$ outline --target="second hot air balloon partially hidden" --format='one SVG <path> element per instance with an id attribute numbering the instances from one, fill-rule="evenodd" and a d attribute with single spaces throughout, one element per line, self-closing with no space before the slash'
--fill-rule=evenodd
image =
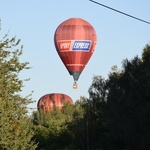
<path id="1" fill-rule="evenodd" d="M 73 76 L 74 80 L 74 83 L 73 88 L 75 89 L 78 87 L 77 84 L 79 77 L 85 67 L 92 55 L 95 49 L 95 46 L 97 42 L 97 36 L 95 30 L 92 25 L 88 22 L 80 18 L 70 18 L 60 24 L 57 28 L 54 35 L 54 42 L 57 52 L 69 73 Z"/>

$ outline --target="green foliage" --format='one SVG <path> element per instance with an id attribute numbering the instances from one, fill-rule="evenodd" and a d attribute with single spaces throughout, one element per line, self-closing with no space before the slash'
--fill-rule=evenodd
<path id="1" fill-rule="evenodd" d="M 36 141 L 39 142 L 38 149 L 56 149 L 60 149 L 64 148 L 69 145 L 72 138 L 72 137 L 71 133 L 68 130 L 68 124 L 71 120 L 71 114 L 67 111 L 70 110 L 69 105 L 65 105 L 65 108 L 67 109 L 62 108 L 64 109 L 61 111 L 56 108 L 52 111 L 51 110 L 48 114 L 44 114 L 46 113 L 42 111 L 33 113 L 33 122 L 34 122 L 36 126 L 35 127 L 36 130 L 35 135 Z"/>
<path id="2" fill-rule="evenodd" d="M 150 69 L 150 46 L 147 44 L 143 51 L 141 59 L 136 56 L 131 60 L 126 59 L 123 61 L 122 70 L 117 71 L 119 70 L 115 67 L 113 67 L 111 72 L 110 72 L 107 80 L 103 79 L 99 76 L 94 77 L 91 87 L 89 88 L 89 92 L 90 96 L 88 105 L 90 105 L 90 109 L 89 114 L 93 118 L 91 122 L 93 122 L 92 127 L 96 127 L 93 129 L 95 130 L 94 135 L 90 136 L 95 143 L 92 142 L 91 147 L 92 149 L 95 145 L 99 148 L 106 149 L 140 149 L 144 150 L 149 148 L 150 134 L 150 73 L 149 75 Z"/>
<path id="3" fill-rule="evenodd" d="M 82 97 L 78 100 L 72 105 L 66 104 L 61 111 L 56 109 L 48 114 L 44 114 L 44 112 L 36 112 L 33 116 L 33 121 L 35 125 L 36 131 L 35 137 L 39 143 L 38 149 L 48 150 L 59 149 L 84 149 L 91 150 L 89 149 L 117 150 L 128 149 L 145 150 L 149 149 L 150 145 L 150 76 L 150 45 L 146 45 L 144 49 L 143 48 L 142 59 L 136 56 L 131 60 L 125 59 L 122 63 L 122 68 L 118 70 L 117 66 L 113 66 L 111 71 L 108 75 L 108 79 L 105 79 L 100 76 L 94 76 L 90 87 L 88 91 L 89 93 L 89 98 Z"/>
<path id="4" fill-rule="evenodd" d="M 85 128 L 81 122 L 84 122 L 80 120 L 84 119 L 83 118 L 84 112 L 82 106 L 84 100 L 80 99 L 82 100 L 76 101 L 76 103 L 75 104 L 65 103 L 61 111 L 56 108 L 52 111 L 51 110 L 48 114 L 44 114 L 46 113 L 42 111 L 38 112 L 34 112 L 32 118 L 33 116 L 33 121 L 35 125 L 36 132 L 35 136 L 36 140 L 39 144 L 37 149 L 39 150 L 41 149 L 45 150 L 50 149 L 48 150 L 59 149 L 74 149 L 78 147 L 83 147 L 81 146 L 82 144 L 84 139 L 82 139 L 82 135 L 81 135 L 85 129 Z M 80 142 L 79 140 L 80 138 Z"/>
<path id="5" fill-rule="evenodd" d="M 36 148 L 36 144 L 31 140 L 33 136 L 33 131 L 32 127 L 33 127 L 31 120 L 27 115 L 27 106 L 30 102 L 31 104 L 31 99 L 28 97 L 23 98 L 25 97 L 20 96 L 19 92 L 21 92 L 23 85 L 23 81 L 18 78 L 19 73 L 23 70 L 25 69 L 29 69 L 29 67 L 27 67 L 28 63 L 27 62 L 23 63 L 20 63 L 19 59 L 22 54 L 22 49 L 23 47 L 21 45 L 21 50 L 17 49 L 18 46 L 20 42 L 20 40 L 16 40 L 16 36 L 11 39 L 8 38 L 7 34 L 0 42 L 0 134 L 1 132 L 0 139 L 0 149 L 3 150 L 19 150 L 17 149 L 26 150 L 31 150 Z"/>

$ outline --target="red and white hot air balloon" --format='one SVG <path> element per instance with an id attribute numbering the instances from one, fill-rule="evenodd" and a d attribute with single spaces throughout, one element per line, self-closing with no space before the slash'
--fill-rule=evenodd
<path id="1" fill-rule="evenodd" d="M 73 76 L 74 80 L 74 83 L 73 88 L 77 89 L 77 82 L 79 78 L 80 75 L 90 59 L 95 49 L 95 46 L 97 42 L 97 36 L 95 31 L 92 25 L 88 22 L 80 18 L 71 18 L 61 23 L 57 28 L 54 35 L 54 42 L 57 52 L 69 73 Z"/>
<path id="2" fill-rule="evenodd" d="M 47 113 L 52 110 L 55 108 L 53 107 L 57 107 L 60 111 L 65 103 L 71 103 L 72 105 L 73 101 L 68 95 L 60 93 L 48 93 L 50 94 L 46 94 L 41 97 L 38 101 L 37 106 L 39 111 L 42 110 Z"/>

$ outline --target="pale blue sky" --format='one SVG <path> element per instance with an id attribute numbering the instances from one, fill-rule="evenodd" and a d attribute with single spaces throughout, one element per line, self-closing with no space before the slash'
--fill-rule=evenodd
<path id="1" fill-rule="evenodd" d="M 21 78 L 31 78 L 31 80 L 25 84 L 22 94 L 27 95 L 32 91 L 34 91 L 32 98 L 37 101 L 30 106 L 35 108 L 40 97 L 48 93 L 63 93 L 68 95 L 75 101 L 81 97 L 79 96 L 84 96 L 88 97 L 88 89 L 92 82 L 93 75 L 100 75 L 105 78 L 107 78 L 107 74 L 111 71 L 111 67 L 115 65 L 121 67 L 122 60 L 126 58 L 131 59 L 136 55 L 141 56 L 141 52 L 145 45 L 149 43 L 150 39 L 150 25 L 133 19 L 98 5 L 93 3 L 88 0 L 76 0 L 72 1 L 68 0 L 53 0 L 55 1 L 47 0 L 25 0 L 27 1 L 15 0 L 11 1 L 7 0 L 2 0 L 0 3 L 0 11 L 1 25 L 0 38 L 9 31 L 9 37 L 16 35 L 17 38 L 21 39 L 21 44 L 24 45 L 23 54 L 20 61 L 28 61 L 32 69 L 21 74 Z M 97 45 L 94 53 L 86 67 L 83 71 L 78 81 L 78 89 L 76 90 L 72 89 L 73 79 L 69 74 L 60 59 L 56 51 L 54 44 L 54 33 L 58 25 L 65 20 L 73 17 L 78 17 L 86 20 L 93 25 L 97 33 L 98 39 Z M 124 12 L 147 21 L 150 21 L 150 14 L 149 12 L 150 4 L 149 0 L 109 0 L 98 0 L 96 1 Z"/>

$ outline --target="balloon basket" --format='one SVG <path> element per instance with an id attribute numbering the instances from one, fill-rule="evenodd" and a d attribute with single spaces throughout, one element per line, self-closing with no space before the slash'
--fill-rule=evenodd
<path id="1" fill-rule="evenodd" d="M 73 88 L 73 89 L 77 89 L 78 88 L 78 84 L 75 82 L 74 81 Z"/>

